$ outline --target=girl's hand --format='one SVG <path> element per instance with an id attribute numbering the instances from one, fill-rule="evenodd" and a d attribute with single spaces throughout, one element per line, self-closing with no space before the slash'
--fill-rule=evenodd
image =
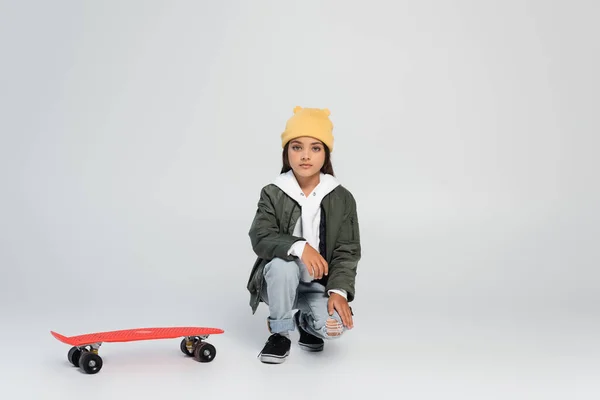
<path id="1" fill-rule="evenodd" d="M 348 303 L 346 299 L 342 296 L 336 293 L 331 293 L 328 302 L 328 306 L 329 316 L 333 315 L 334 308 L 338 313 L 342 319 L 342 323 L 349 329 L 353 328 L 353 324 L 352 313 Z"/>
<path id="2" fill-rule="evenodd" d="M 324 258 L 320 254 L 320 253 L 313 248 L 310 244 L 306 243 L 301 258 L 307 269 L 309 274 L 315 279 L 321 279 L 323 276 L 328 274 L 328 265 Z"/>

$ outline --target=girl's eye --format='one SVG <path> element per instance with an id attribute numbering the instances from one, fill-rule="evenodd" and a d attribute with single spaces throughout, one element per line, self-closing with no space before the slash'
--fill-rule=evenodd
<path id="1" fill-rule="evenodd" d="M 292 149 L 296 151 L 300 150 L 300 146 L 293 146 Z"/>
<path id="2" fill-rule="evenodd" d="M 316 152 L 320 151 L 322 149 L 320 147 L 316 146 L 312 148 L 314 149 L 313 150 Z"/>

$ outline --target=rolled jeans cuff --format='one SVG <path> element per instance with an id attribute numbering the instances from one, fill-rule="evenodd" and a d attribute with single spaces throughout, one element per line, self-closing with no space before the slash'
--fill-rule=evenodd
<path id="1" fill-rule="evenodd" d="M 268 318 L 268 322 L 271 333 L 279 333 L 291 331 L 295 330 L 295 323 L 293 318 L 287 318 L 283 319 L 275 320 Z"/>

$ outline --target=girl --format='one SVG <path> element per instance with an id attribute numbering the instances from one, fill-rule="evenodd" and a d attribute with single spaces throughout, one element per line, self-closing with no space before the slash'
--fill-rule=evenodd
<path id="1" fill-rule="evenodd" d="M 357 265 L 361 257 L 361 248 L 356 203 L 352 194 L 337 181 L 329 156 L 333 150 L 333 126 L 329 118 L 330 113 L 328 109 L 303 108 L 298 106 L 286 124 L 286 130 L 281 134 L 283 167 L 274 181 L 262 188 L 255 216 L 249 232 L 252 247 L 258 258 L 253 266 L 247 286 L 250 293 L 250 305 L 254 314 L 261 301 L 270 307 L 266 325 L 271 334 L 259 356 L 263 363 L 282 363 L 289 354 L 291 345 L 289 333 L 297 327 L 300 333 L 299 346 L 306 351 L 323 351 L 324 339 L 339 338 L 344 331 L 353 327 L 352 311 L 348 303 L 354 300 Z"/>

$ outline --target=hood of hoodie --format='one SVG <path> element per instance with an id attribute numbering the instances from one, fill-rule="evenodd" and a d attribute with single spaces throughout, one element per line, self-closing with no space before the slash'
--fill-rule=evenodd
<path id="1" fill-rule="evenodd" d="M 306 203 L 320 205 L 322 199 L 340 184 L 338 180 L 334 176 L 327 174 L 320 173 L 320 182 L 309 195 L 310 201 L 308 201 L 297 181 L 292 170 L 277 176 L 272 183 L 277 186 L 289 196 L 298 202 L 303 207 L 309 204 Z"/>

